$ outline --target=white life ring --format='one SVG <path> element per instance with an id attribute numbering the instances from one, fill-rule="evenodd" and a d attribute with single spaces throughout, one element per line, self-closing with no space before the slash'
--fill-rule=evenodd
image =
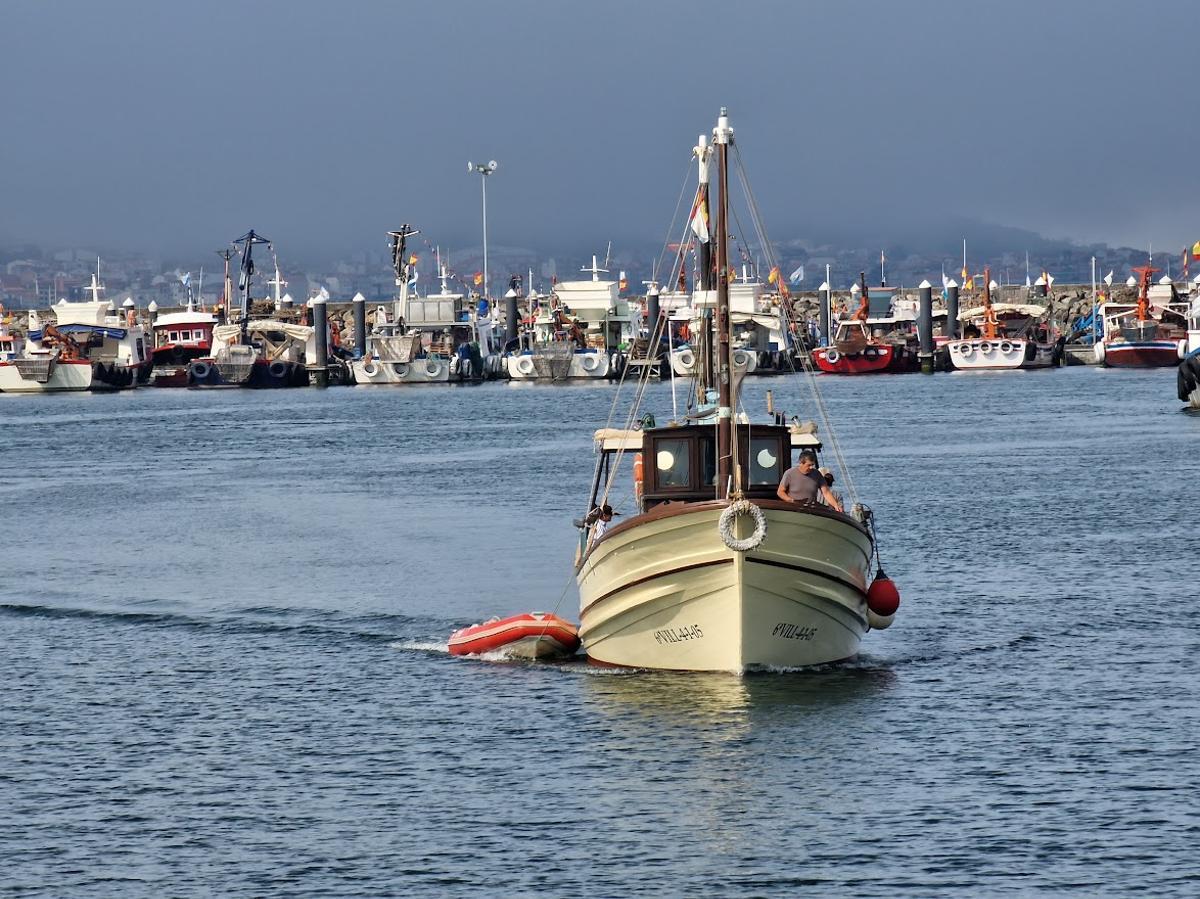
<path id="1" fill-rule="evenodd" d="M 765 515 L 758 506 L 745 499 L 741 499 L 730 504 L 721 514 L 718 525 L 719 534 L 726 546 L 737 552 L 746 552 L 754 549 L 761 545 L 766 536 L 767 524 Z M 754 519 L 755 529 L 749 537 L 741 539 L 734 538 L 733 525 L 736 518 L 747 513 Z"/>
<path id="2" fill-rule="evenodd" d="M 361 368 L 363 374 L 368 377 L 374 377 L 378 372 L 378 367 L 372 359 L 368 359 L 362 363 Z"/>
<path id="3" fill-rule="evenodd" d="M 426 375 L 431 378 L 439 376 L 441 372 L 441 361 L 434 359 L 428 359 L 425 363 L 424 370 Z"/>
<path id="4" fill-rule="evenodd" d="M 963 342 L 957 345 L 957 348 L 961 356 L 965 359 L 970 357 L 974 351 L 973 345 L 969 342 Z"/>
<path id="5" fill-rule="evenodd" d="M 732 355 L 732 360 L 733 364 L 736 369 L 747 369 L 749 366 L 749 360 L 745 352 L 740 350 L 734 352 Z"/>
<path id="6" fill-rule="evenodd" d="M 1010 353 L 1014 349 L 1014 345 L 1007 341 L 1005 341 L 999 344 L 999 349 L 1000 353 L 1006 355 Z"/>
<path id="7" fill-rule="evenodd" d="M 406 363 L 393 363 L 393 371 L 397 376 L 402 378 L 406 377 L 409 371 L 409 365 Z"/>
<path id="8" fill-rule="evenodd" d="M 589 372 L 597 370 L 599 366 L 599 360 L 596 353 L 581 354 L 580 363 L 584 371 Z"/>
<path id="9" fill-rule="evenodd" d="M 979 344 L 979 350 L 982 355 L 991 355 L 993 351 L 993 347 L 992 344 L 986 341 L 984 341 Z"/>
<path id="10" fill-rule="evenodd" d="M 684 350 L 679 353 L 678 360 L 681 366 L 687 369 L 691 369 L 694 366 L 695 360 L 694 354 L 689 350 Z"/>
<path id="11" fill-rule="evenodd" d="M 532 373 L 534 369 L 534 363 L 531 356 L 521 356 L 517 358 L 516 365 L 517 370 L 519 373 L 527 375 Z"/>
<path id="12" fill-rule="evenodd" d="M 831 364 L 836 364 L 840 359 L 840 354 L 836 348 L 830 347 L 825 354 L 826 361 Z"/>

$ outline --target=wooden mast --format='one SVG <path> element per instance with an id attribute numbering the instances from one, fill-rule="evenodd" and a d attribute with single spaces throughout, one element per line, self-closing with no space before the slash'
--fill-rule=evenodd
<path id="1" fill-rule="evenodd" d="M 722 106 L 713 137 L 718 153 L 719 196 L 716 229 L 718 359 L 717 364 L 718 411 L 717 472 L 717 498 L 722 499 L 728 498 L 733 468 L 732 461 L 732 375 L 729 306 L 728 225 L 728 147 L 734 133 L 730 127 L 726 108 Z"/>

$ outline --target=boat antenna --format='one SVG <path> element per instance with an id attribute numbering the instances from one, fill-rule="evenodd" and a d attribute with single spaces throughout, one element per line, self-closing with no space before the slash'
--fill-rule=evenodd
<path id="1" fill-rule="evenodd" d="M 610 239 L 607 246 L 604 267 L 607 271 L 611 260 L 611 255 L 612 243 Z M 593 265 L 595 261 L 593 258 Z"/>

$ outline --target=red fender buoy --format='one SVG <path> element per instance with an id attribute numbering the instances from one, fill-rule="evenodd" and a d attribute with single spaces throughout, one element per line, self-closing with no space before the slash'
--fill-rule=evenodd
<path id="1" fill-rule="evenodd" d="M 877 615 L 884 617 L 894 615 L 900 604 L 900 594 L 894 583 L 880 568 L 877 573 L 867 592 L 867 603 L 870 610 Z"/>

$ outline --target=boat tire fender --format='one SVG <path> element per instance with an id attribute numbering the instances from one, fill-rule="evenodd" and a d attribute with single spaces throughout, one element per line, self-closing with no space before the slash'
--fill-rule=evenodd
<path id="1" fill-rule="evenodd" d="M 581 355 L 581 366 L 585 372 L 590 372 L 596 371 L 599 366 L 599 361 L 596 353 L 586 353 Z"/>
<path id="2" fill-rule="evenodd" d="M 980 353 L 986 356 L 991 355 L 993 351 L 993 347 L 991 343 L 985 341 L 980 343 L 979 348 Z"/>
<path id="3" fill-rule="evenodd" d="M 437 377 L 441 371 L 441 364 L 439 360 L 430 359 L 425 362 L 424 370 L 426 375 L 429 377 Z"/>
<path id="4" fill-rule="evenodd" d="M 197 361 L 192 363 L 190 373 L 192 380 L 196 382 L 203 382 L 209 377 L 211 370 L 211 365 L 207 362 Z"/>
<path id="5" fill-rule="evenodd" d="M 1009 354 L 1013 350 L 1013 346 L 1010 342 L 1006 341 L 1000 344 L 998 348 L 1001 354 Z"/>
<path id="6" fill-rule="evenodd" d="M 750 551 L 761 545 L 766 536 L 767 528 L 766 517 L 760 508 L 748 500 L 742 499 L 730 504 L 721 514 L 718 525 L 720 536 L 727 547 L 738 552 Z M 734 536 L 733 529 L 734 522 L 739 516 L 749 514 L 754 520 L 755 528 L 752 534 L 745 538 L 739 539 Z"/>
<path id="7" fill-rule="evenodd" d="M 516 368 L 519 373 L 525 375 L 532 374 L 534 369 L 534 363 L 531 356 L 518 356 L 516 362 Z"/>
<path id="8" fill-rule="evenodd" d="M 836 348 L 829 348 L 825 354 L 826 361 L 832 364 L 836 364 L 840 358 L 840 354 Z"/>
<path id="9" fill-rule="evenodd" d="M 974 348 L 970 342 L 963 342 L 958 345 L 960 355 L 964 358 L 968 358 L 974 353 Z"/>
<path id="10" fill-rule="evenodd" d="M 268 372 L 270 376 L 277 379 L 285 376 L 288 371 L 288 366 L 286 362 L 277 359 L 271 362 L 268 367 Z"/>
<path id="11" fill-rule="evenodd" d="M 406 363 L 398 362 L 393 364 L 393 371 L 395 375 L 401 378 L 406 377 L 409 371 L 409 365 Z"/>
<path id="12" fill-rule="evenodd" d="M 379 370 L 374 361 L 369 359 L 362 363 L 362 371 L 365 376 L 369 377 L 373 377 L 377 374 Z"/>

